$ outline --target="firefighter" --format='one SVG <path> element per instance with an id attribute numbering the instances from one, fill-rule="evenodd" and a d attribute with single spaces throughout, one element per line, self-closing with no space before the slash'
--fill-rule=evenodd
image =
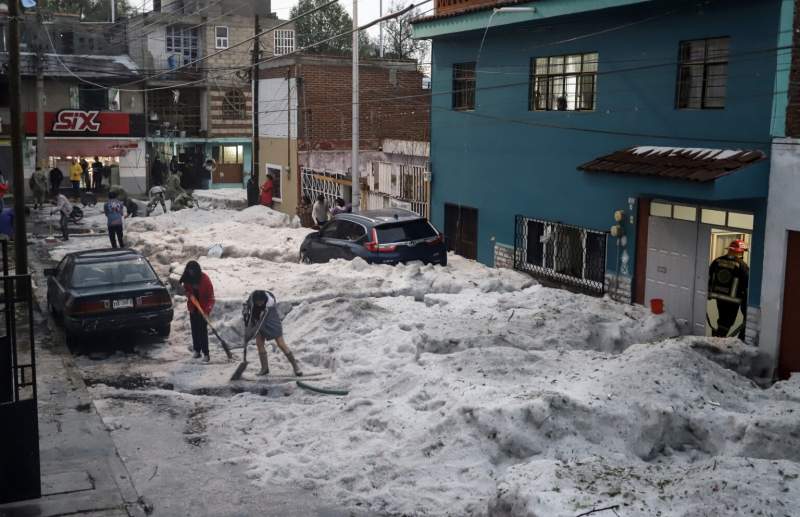
<path id="1" fill-rule="evenodd" d="M 743 254 L 748 248 L 743 240 L 737 239 L 729 245 L 726 255 L 719 257 L 713 261 L 709 269 L 708 298 L 716 301 L 718 316 L 716 329 L 712 328 L 712 335 L 716 337 L 727 337 L 741 309 L 743 317 L 743 322 L 738 331 L 738 337 L 744 342 L 747 304 L 747 297 L 749 273 L 749 268 L 743 260 Z"/>

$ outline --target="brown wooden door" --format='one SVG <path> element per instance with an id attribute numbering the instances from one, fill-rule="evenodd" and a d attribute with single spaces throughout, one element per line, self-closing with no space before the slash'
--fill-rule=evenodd
<path id="1" fill-rule="evenodd" d="M 242 183 L 243 179 L 243 164 L 231 164 L 219 163 L 213 175 L 213 179 L 214 183 Z"/>
<path id="2" fill-rule="evenodd" d="M 478 209 L 452 204 L 445 204 L 445 234 L 448 250 L 469 259 L 477 260 Z"/>
<path id="3" fill-rule="evenodd" d="M 785 379 L 793 372 L 800 372 L 800 316 L 800 267 L 800 232 L 790 231 L 788 236 L 782 317 L 780 339 L 779 376 Z"/>

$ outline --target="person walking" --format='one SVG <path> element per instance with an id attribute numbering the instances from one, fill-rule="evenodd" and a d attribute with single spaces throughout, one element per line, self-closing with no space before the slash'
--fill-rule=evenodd
<path id="1" fill-rule="evenodd" d="M 54 215 L 54 212 L 59 212 L 60 216 L 60 221 L 59 223 L 63 239 L 65 241 L 69 240 L 68 231 L 68 225 L 69 217 L 73 209 L 72 205 L 65 195 L 60 193 L 52 198 L 51 204 L 56 206 L 55 211 L 51 210 L 50 215 Z"/>
<path id="2" fill-rule="evenodd" d="M 89 175 L 89 165 L 85 158 L 82 157 L 79 162 L 81 169 L 81 176 L 85 190 L 90 190 L 92 185 L 91 179 Z"/>
<path id="3" fill-rule="evenodd" d="M 312 205 L 310 199 L 307 195 L 303 195 L 300 204 L 297 205 L 296 213 L 300 220 L 302 227 L 306 228 L 310 228 L 314 226 L 314 221 L 312 215 Z"/>
<path id="4" fill-rule="evenodd" d="M 104 206 L 104 212 L 107 218 L 108 233 L 112 248 L 124 248 L 123 235 L 123 227 L 124 205 L 117 197 L 117 192 L 108 192 L 108 200 Z"/>
<path id="5" fill-rule="evenodd" d="M 260 189 L 260 196 L 259 200 L 260 204 L 269 208 L 273 208 L 273 178 L 271 174 L 267 174 L 265 182 L 262 185 Z"/>
<path id="6" fill-rule="evenodd" d="M 712 334 L 716 337 L 727 337 L 739 314 L 740 308 L 743 316 L 743 322 L 739 329 L 738 336 L 740 340 L 744 341 L 747 312 L 747 303 L 749 268 L 743 259 L 744 252 L 748 249 L 746 243 L 740 239 L 736 239 L 730 244 L 726 254 L 714 260 L 709 268 L 708 287 L 708 298 L 715 300 L 718 312 L 717 327 Z"/>
<path id="7" fill-rule="evenodd" d="M 186 294 L 190 320 L 193 348 L 193 358 L 200 358 L 202 353 L 204 362 L 210 362 L 208 343 L 208 331 L 206 318 L 199 311 L 192 299 L 197 301 L 206 317 L 210 315 L 215 303 L 213 285 L 208 277 L 202 270 L 198 262 L 192 260 L 187 263 L 180 279 Z"/>
<path id="8" fill-rule="evenodd" d="M 73 158 L 72 163 L 69 169 L 70 180 L 72 187 L 72 191 L 73 197 L 77 199 L 80 193 L 80 183 L 82 176 L 83 170 L 77 159 Z"/>
<path id="9" fill-rule="evenodd" d="M 277 302 L 275 297 L 271 292 L 263 290 L 256 290 L 251 293 L 243 308 L 243 317 L 245 324 L 245 338 L 247 342 L 255 334 L 256 344 L 261 365 L 258 375 L 267 375 L 269 372 L 267 352 L 265 346 L 265 341 L 274 340 L 286 357 L 293 369 L 295 376 L 299 377 L 303 375 L 293 354 L 284 340 L 281 320 L 277 310 Z"/>
<path id="10" fill-rule="evenodd" d="M 52 196 L 56 196 L 60 189 L 61 184 L 63 180 L 64 176 L 63 172 L 57 167 L 54 167 L 49 171 L 50 193 Z"/>
<path id="11" fill-rule="evenodd" d="M 93 187 L 94 191 L 99 192 L 102 190 L 103 174 L 104 165 L 96 155 L 92 164 L 92 171 Z"/>
<path id="12" fill-rule="evenodd" d="M 323 194 L 319 194 L 313 206 L 312 211 L 312 216 L 314 223 L 314 227 L 318 228 L 325 224 L 328 220 L 329 216 L 329 211 L 327 203 Z"/>
<path id="13" fill-rule="evenodd" d="M 31 178 L 30 184 L 34 197 L 34 209 L 42 209 L 47 195 L 48 184 L 47 186 L 47 179 L 41 168 L 37 166 Z"/>

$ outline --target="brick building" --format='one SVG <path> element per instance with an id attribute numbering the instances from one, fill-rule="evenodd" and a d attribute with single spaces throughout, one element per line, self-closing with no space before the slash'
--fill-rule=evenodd
<path id="1" fill-rule="evenodd" d="M 210 1 L 200 0 L 195 2 L 154 2 L 152 11 L 133 18 L 128 22 L 128 38 L 131 56 L 149 77 L 146 84 L 149 89 L 147 102 L 148 126 L 148 158 L 150 163 L 156 157 L 166 162 L 175 155 L 189 177 L 187 184 L 201 184 L 195 180 L 201 176 L 202 162 L 211 157 L 218 163 L 210 182 L 212 188 L 229 186 L 242 187 L 250 173 L 252 157 L 252 90 L 248 67 L 252 58 L 254 27 L 253 7 L 238 0 Z M 269 59 L 277 52 L 285 54 L 294 51 L 294 29 L 271 14 L 260 18 L 261 31 L 280 26 L 260 39 L 261 59 Z M 191 63 L 205 56 L 212 56 L 197 63 Z"/>
<path id="2" fill-rule="evenodd" d="M 295 55 L 263 64 L 259 74 L 261 112 L 259 118 L 261 181 L 267 172 L 280 179 L 276 193 L 282 210 L 293 214 L 301 192 L 310 195 L 322 193 L 331 198 L 340 196 L 349 201 L 351 180 L 350 170 L 352 141 L 352 66 L 350 56 Z M 372 208 L 390 203 L 416 208 L 404 202 L 421 202 L 425 189 L 421 182 L 422 174 L 427 171 L 430 107 L 429 91 L 423 89 L 422 75 L 414 61 L 380 60 L 362 60 L 360 70 L 360 119 L 361 180 L 366 188 L 362 206 Z M 417 192 L 403 192 L 398 188 L 413 171 L 420 177 Z M 387 180 L 383 182 L 378 181 L 381 172 Z"/>

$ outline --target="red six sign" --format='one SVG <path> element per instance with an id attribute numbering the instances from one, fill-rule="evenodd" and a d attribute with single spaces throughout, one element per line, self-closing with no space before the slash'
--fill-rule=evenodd
<path id="1" fill-rule="evenodd" d="M 52 129 L 54 131 L 83 132 L 99 132 L 100 128 L 100 123 L 97 119 L 100 112 L 96 111 L 66 110 L 62 110 L 57 113 Z"/>

